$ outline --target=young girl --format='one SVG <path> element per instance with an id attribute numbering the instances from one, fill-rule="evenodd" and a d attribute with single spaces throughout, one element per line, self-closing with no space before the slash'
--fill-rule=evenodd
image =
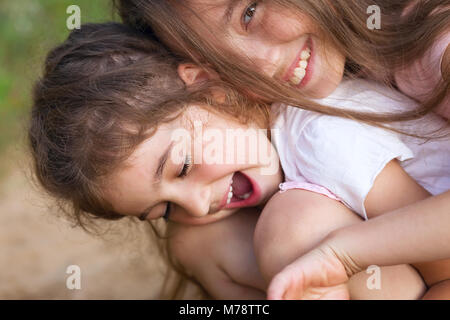
<path id="1" fill-rule="evenodd" d="M 252 243 L 253 233 L 258 216 L 253 207 L 264 206 L 277 191 L 283 175 L 278 167 L 278 156 L 267 137 L 257 129 L 268 129 L 269 111 L 267 105 L 253 104 L 223 84 L 213 92 L 193 84 L 206 76 L 191 64 L 183 64 L 143 35 L 118 24 L 86 25 L 79 31 L 74 31 L 65 43 L 51 52 L 47 59 L 44 77 L 36 84 L 29 136 L 37 178 L 48 192 L 71 205 L 72 215 L 81 226 L 87 227 L 93 218 L 118 219 L 128 216 L 150 221 L 163 217 L 173 223 L 175 233 L 171 240 L 173 251 L 182 264 L 217 298 L 263 298 L 267 283 L 260 273 Z M 332 211 L 332 219 L 308 231 L 312 241 L 341 226 L 361 221 L 339 202 L 304 190 L 294 190 L 300 193 L 304 202 L 297 212 L 304 213 L 312 209 L 318 218 Z M 386 284 L 381 292 L 384 298 L 419 298 L 423 290 L 422 282 L 415 271 L 407 265 L 382 269 L 384 273 L 397 280 Z M 373 293 L 364 291 L 364 279 L 355 277 L 352 295 L 361 298 L 373 298 Z M 226 137 L 230 130 L 238 139 L 243 133 L 248 142 L 243 149 L 219 137 Z M 217 156 L 233 154 L 237 150 L 244 150 L 243 161 L 219 162 Z M 196 153 L 198 142 L 189 138 L 199 136 L 198 129 L 202 129 L 200 144 L 204 152 Z M 185 81 L 192 85 L 188 91 L 177 73 L 177 68 Z M 261 258 L 263 271 L 273 267 Z M 261 242 L 273 240 L 259 236 Z M 291 247 L 298 247 L 294 241 Z"/>
<path id="2" fill-rule="evenodd" d="M 441 1 L 398 1 L 394 4 L 390 1 L 289 1 L 164 1 L 118 1 L 120 13 L 126 23 L 155 34 L 176 52 L 214 67 L 221 77 L 254 97 L 267 101 L 280 101 L 322 113 L 349 117 L 365 122 L 386 122 L 415 118 L 433 110 L 448 118 L 450 83 L 448 76 L 450 64 L 449 35 L 449 7 Z M 351 110 L 315 104 L 304 97 L 323 98 L 334 92 L 343 79 L 343 75 L 347 77 L 363 76 L 394 85 L 420 102 L 422 106 L 398 114 L 386 109 L 381 113 L 363 113 L 360 108 Z M 382 30 L 369 30 L 367 23 L 367 9 L 375 4 L 381 9 Z"/>

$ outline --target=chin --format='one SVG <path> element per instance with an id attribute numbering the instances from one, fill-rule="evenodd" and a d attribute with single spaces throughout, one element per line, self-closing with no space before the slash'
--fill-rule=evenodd
<path id="1" fill-rule="evenodd" d="M 322 60 L 321 62 L 326 64 L 321 64 L 317 70 L 316 76 L 310 90 L 304 94 L 308 94 L 313 98 L 318 99 L 322 99 L 327 97 L 333 93 L 337 88 L 343 79 L 345 66 L 345 59 L 336 58 L 331 61 L 326 62 Z"/>
<path id="2" fill-rule="evenodd" d="M 225 219 L 236 212 L 238 210 L 226 210 L 228 211 L 223 211 L 213 214 L 208 215 L 204 217 L 196 219 L 194 218 L 186 219 L 182 219 L 173 221 L 173 222 L 184 225 L 198 226 L 210 224 L 221 221 L 221 220 Z"/>
<path id="3" fill-rule="evenodd" d="M 321 78 L 318 79 L 317 84 L 314 89 L 311 90 L 311 97 L 317 99 L 322 99 L 327 97 L 333 93 L 336 90 L 343 79 L 343 72 L 341 73 L 337 73 L 335 74 L 330 78 L 325 79 Z"/>

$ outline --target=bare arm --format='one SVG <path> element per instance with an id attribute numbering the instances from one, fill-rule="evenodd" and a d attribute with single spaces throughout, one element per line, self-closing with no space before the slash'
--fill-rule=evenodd
<path id="1" fill-rule="evenodd" d="M 450 190 L 446 193 L 426 199 L 416 204 L 398 209 L 370 220 L 365 223 L 352 226 L 338 230 L 329 236 L 325 243 L 336 251 L 337 255 L 342 259 L 349 275 L 359 271 L 372 264 L 385 265 L 391 265 L 403 263 L 412 263 L 445 259 L 450 257 Z"/>
<path id="2" fill-rule="evenodd" d="M 371 265 L 385 266 L 445 259 L 450 257 L 450 191 L 439 196 L 428 197 L 428 193 L 406 174 L 397 162 L 390 162 L 376 179 L 374 186 L 366 199 L 365 206 L 369 216 L 376 217 L 366 222 L 347 226 L 330 233 L 321 244 L 282 270 L 272 281 L 268 290 L 268 299 L 325 297 L 344 290 L 342 286 L 352 276 Z M 391 210 L 382 215 L 383 210 Z"/>
<path id="3" fill-rule="evenodd" d="M 378 216 L 386 212 L 390 212 L 407 206 L 432 196 L 404 171 L 397 161 L 391 161 L 383 170 L 377 178 L 372 189 L 366 199 L 365 205 L 369 218 Z M 415 264 L 415 266 L 421 273 L 428 285 L 444 280 L 450 277 L 448 269 L 450 261 L 433 261 L 425 260 L 425 263 Z M 381 234 L 384 239 L 391 237 L 391 232 L 385 231 Z M 404 249 L 410 251 L 410 246 Z M 372 239 L 378 244 L 379 240 Z M 422 237 L 422 241 L 425 241 Z"/>
<path id="4" fill-rule="evenodd" d="M 429 192 L 428 192 L 406 173 L 404 169 L 400 165 L 396 159 L 387 164 L 377 177 L 372 188 L 366 198 L 365 203 L 366 211 L 369 219 L 406 206 L 427 198 L 431 196 Z"/>

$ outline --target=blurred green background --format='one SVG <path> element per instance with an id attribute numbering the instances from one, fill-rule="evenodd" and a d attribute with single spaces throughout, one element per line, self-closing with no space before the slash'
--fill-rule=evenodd
<path id="1" fill-rule="evenodd" d="M 25 146 L 28 115 L 31 105 L 31 88 L 41 72 L 46 54 L 53 47 L 65 40 L 69 33 L 66 22 L 70 14 L 66 12 L 69 5 L 79 5 L 81 12 L 81 23 L 110 21 L 114 19 L 110 0 L 0 0 L 0 271 L 0 299 L 153 299 L 158 297 L 164 273 L 167 267 L 160 258 L 156 249 L 148 238 L 148 231 L 144 225 L 131 226 L 125 223 L 115 222 L 108 236 L 98 238 L 87 235 L 81 228 L 74 228 L 62 218 L 63 214 L 37 185 L 33 184 L 30 165 Z M 68 290 L 66 286 L 66 268 L 70 265 L 76 265 L 83 269 L 82 290 Z"/>
<path id="2" fill-rule="evenodd" d="M 113 19 L 113 12 L 110 0 L 0 0 L 0 158 L 5 156 L 6 150 L 13 145 L 23 145 L 25 140 L 28 112 L 30 108 L 30 96 L 33 83 L 40 74 L 47 51 L 64 40 L 70 32 L 67 27 L 66 20 L 71 15 L 65 12 L 70 5 L 78 5 L 81 10 L 81 23 L 92 22 L 100 22 Z"/>

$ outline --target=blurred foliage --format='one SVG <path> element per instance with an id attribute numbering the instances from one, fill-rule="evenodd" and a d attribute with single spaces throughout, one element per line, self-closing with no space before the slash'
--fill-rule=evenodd
<path id="1" fill-rule="evenodd" d="M 66 12 L 69 5 L 78 5 L 81 10 L 81 23 L 109 21 L 113 19 L 113 12 L 110 0 L 0 0 L 0 155 L 7 146 L 23 142 L 26 135 L 27 121 L 31 103 L 30 99 L 33 82 L 37 79 L 41 72 L 46 53 L 56 45 L 65 40 L 70 32 L 67 27 L 66 22 L 70 15 Z"/>

